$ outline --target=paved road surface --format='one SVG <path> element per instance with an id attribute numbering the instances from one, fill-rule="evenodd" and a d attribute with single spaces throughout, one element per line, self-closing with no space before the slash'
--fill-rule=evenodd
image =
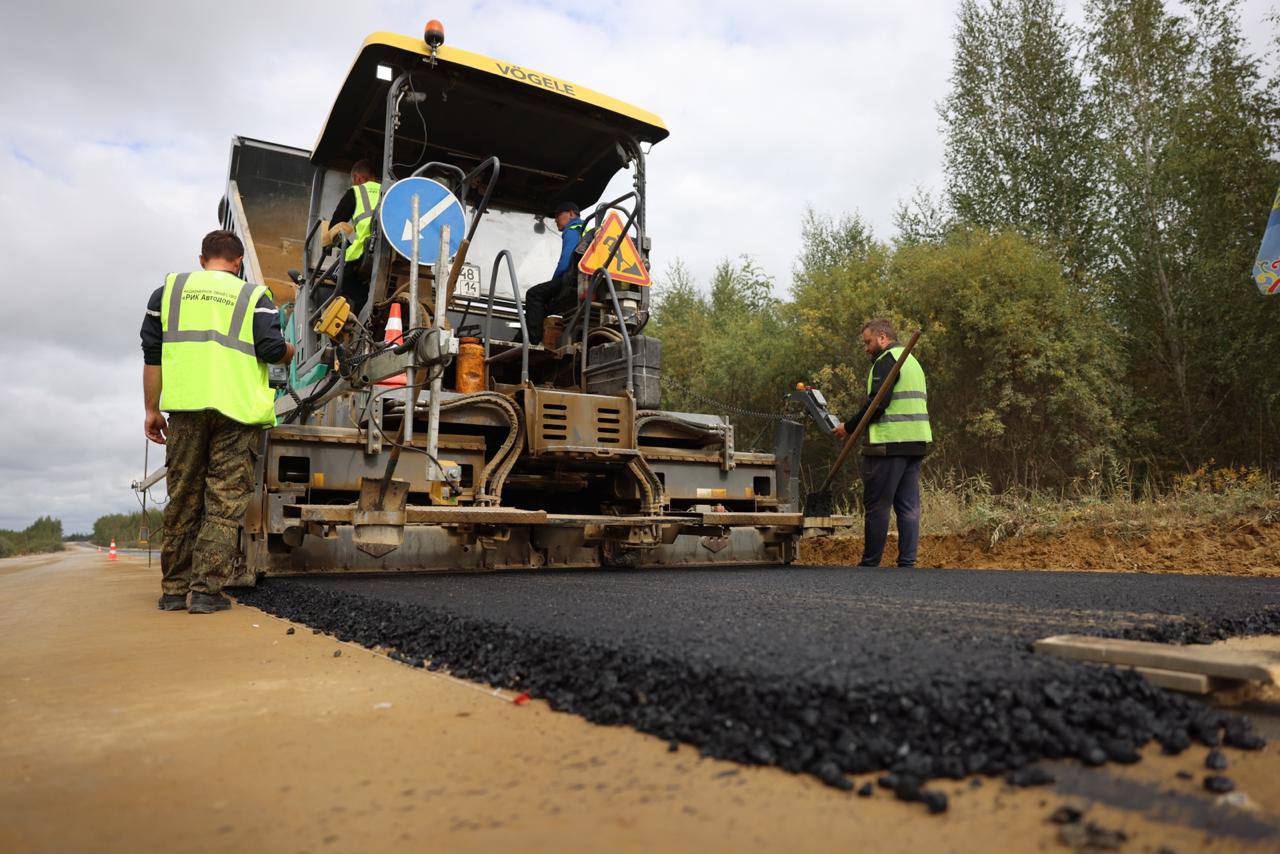
<path id="1" fill-rule="evenodd" d="M 243 600 L 366 645 L 392 648 L 413 662 L 428 661 L 467 678 L 524 690 L 595 722 L 628 725 L 715 756 L 807 772 L 834 786 L 850 786 L 849 775 L 891 769 L 912 793 L 926 779 L 1018 771 L 1045 759 L 1073 757 L 1091 765 L 1135 761 L 1139 748 L 1153 740 L 1176 753 L 1196 742 L 1257 748 L 1248 721 L 1153 688 L 1136 674 L 1033 655 L 1028 646 L 1037 638 L 1065 632 L 1202 640 L 1228 634 L 1280 630 L 1280 580 L 1131 574 L 918 570 L 914 571 L 803 567 L 783 568 L 268 579 Z"/>
<path id="2" fill-rule="evenodd" d="M 1210 796 L 1200 785 L 1207 748 L 1195 746 L 1174 757 L 1148 746 L 1138 765 L 1086 768 L 1070 761 L 1051 765 L 1059 781 L 1052 787 L 1016 791 L 996 780 L 930 783 L 950 796 L 950 812 L 935 817 L 877 787 L 867 800 L 822 784 L 811 777 L 718 761 L 621 727 L 599 727 L 535 701 L 518 706 L 489 689 L 408 667 L 247 607 L 201 617 L 155 610 L 160 574 L 135 557 L 112 563 L 92 551 L 0 560 L 0 786 L 0 851 L 301 851 L 355 850 L 684 851 L 754 850 L 825 851 L 840 849 L 985 851 L 995 847 L 1051 849 L 1060 831 L 1046 817 L 1064 803 L 1082 809 L 1086 821 L 1128 833 L 1130 850 L 1200 850 L 1209 839 L 1225 850 L 1268 850 L 1280 824 L 1280 778 L 1273 751 L 1226 751 L 1245 810 Z M 408 624 L 404 642 L 419 634 Z"/>
<path id="3" fill-rule="evenodd" d="M 599 642 L 639 645 L 770 676 L 800 673 L 839 684 L 894 674 L 915 679 L 967 671 L 979 673 L 1033 663 L 1025 655 L 1025 645 L 1046 635 L 1071 632 L 1109 634 L 1203 621 L 1214 624 L 1277 609 L 1273 628 L 1280 633 L 1280 578 L 1249 579 L 1162 574 L 1013 572 L 795 567 L 612 572 L 496 573 L 481 575 L 366 576 L 268 580 L 267 586 L 300 586 L 446 610 L 453 614 Z"/>

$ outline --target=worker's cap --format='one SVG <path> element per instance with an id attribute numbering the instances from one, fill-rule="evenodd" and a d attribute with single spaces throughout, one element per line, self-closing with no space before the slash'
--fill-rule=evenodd
<path id="1" fill-rule="evenodd" d="M 572 212 L 580 212 L 581 210 L 580 206 L 574 202 L 566 200 L 558 203 L 555 208 L 554 213 L 557 216 L 563 213 Z"/>

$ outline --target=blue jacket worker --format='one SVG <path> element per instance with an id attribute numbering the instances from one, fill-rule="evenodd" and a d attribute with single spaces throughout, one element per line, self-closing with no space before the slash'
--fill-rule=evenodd
<path id="1" fill-rule="evenodd" d="M 576 292 L 576 269 L 572 262 L 574 253 L 582 239 L 584 226 L 578 205 L 569 201 L 563 201 L 555 208 L 554 217 L 555 225 L 561 233 L 561 251 L 558 263 L 550 279 L 529 289 L 524 296 L 525 302 L 524 308 L 530 344 L 538 344 L 542 342 L 544 321 L 553 306 L 570 299 Z"/>

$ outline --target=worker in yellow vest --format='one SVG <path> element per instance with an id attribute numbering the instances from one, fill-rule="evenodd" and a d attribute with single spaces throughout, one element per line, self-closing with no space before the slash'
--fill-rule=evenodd
<path id="1" fill-rule="evenodd" d="M 239 278 L 245 248 L 233 232 L 218 230 L 204 236 L 198 272 L 171 273 L 151 296 L 141 330 L 144 359 L 145 434 L 149 440 L 166 445 L 168 503 L 164 512 L 161 610 L 203 614 L 230 608 L 230 601 L 220 593 L 236 557 L 241 524 L 253 492 L 254 458 L 260 453 L 265 428 L 275 425 L 274 392 L 269 386 L 267 364 L 288 364 L 295 350 L 282 337 L 278 312 L 265 285 L 250 284 Z"/>
<path id="2" fill-rule="evenodd" d="M 924 371 L 914 356 L 908 354 L 892 389 L 882 401 L 869 423 L 863 453 L 862 476 L 864 487 L 864 551 L 859 565 L 873 567 L 880 565 L 888 534 L 890 509 L 896 514 L 898 526 L 898 567 L 916 566 L 920 523 L 920 472 L 922 460 L 930 448 L 932 434 L 927 407 L 927 391 Z M 873 362 L 867 381 L 867 398 L 858 414 L 832 432 L 842 440 L 857 426 L 903 351 L 892 324 L 888 320 L 876 319 L 868 322 L 861 331 L 864 349 Z"/>
<path id="3" fill-rule="evenodd" d="M 372 163 L 362 158 L 353 165 L 350 174 L 351 186 L 340 199 L 331 217 L 324 242 L 326 246 L 337 239 L 340 233 L 345 233 L 349 242 L 346 248 L 341 293 L 358 313 L 368 299 L 371 268 L 370 236 L 380 198 L 381 187 Z"/>

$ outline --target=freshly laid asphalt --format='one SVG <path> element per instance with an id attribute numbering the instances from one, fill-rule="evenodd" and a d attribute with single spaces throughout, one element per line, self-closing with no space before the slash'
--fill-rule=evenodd
<path id="1" fill-rule="evenodd" d="M 1136 761 L 1136 749 L 1155 738 L 1169 753 L 1185 749 L 1193 741 L 1247 748 L 1260 746 L 1245 720 L 1152 687 L 1132 673 L 1033 655 L 1029 643 L 1051 634 L 1078 633 L 1197 643 L 1240 634 L 1280 633 L 1280 579 L 1134 574 L 780 567 L 766 568 L 353 576 L 265 579 L 257 588 L 237 592 L 241 601 L 349 640 L 394 650 L 397 658 L 525 692 L 597 722 L 629 725 L 670 740 L 692 743 L 710 755 L 811 773 L 834 785 L 847 786 L 846 774 L 886 769 L 911 797 L 928 778 L 1012 772 L 1044 758 L 1075 757 L 1089 764 Z"/>

